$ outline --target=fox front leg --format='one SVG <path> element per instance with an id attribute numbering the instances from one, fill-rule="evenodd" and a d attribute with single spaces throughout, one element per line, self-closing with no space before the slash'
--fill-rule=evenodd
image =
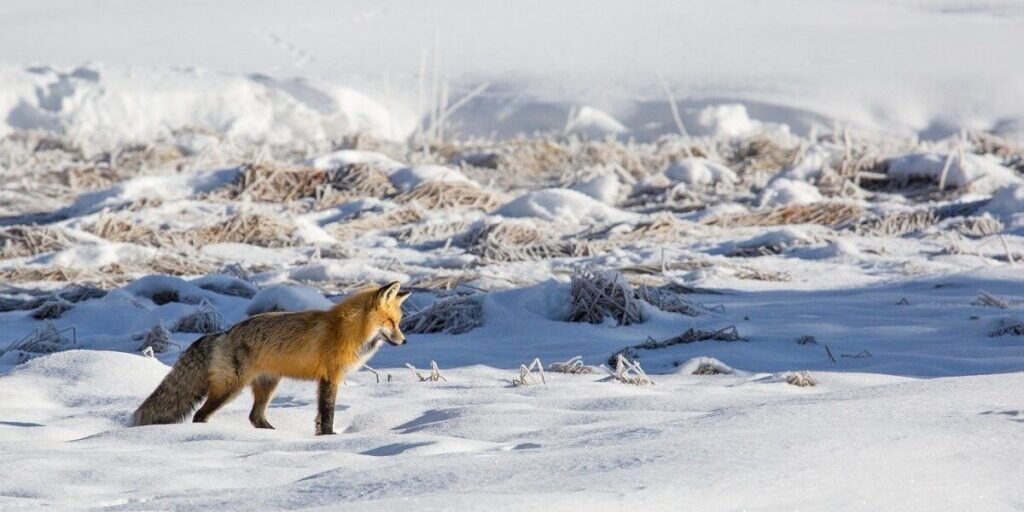
<path id="1" fill-rule="evenodd" d="M 334 415 L 336 398 L 338 385 L 335 381 L 324 379 L 320 379 L 318 389 L 318 414 L 316 420 L 316 435 L 333 435 Z"/>

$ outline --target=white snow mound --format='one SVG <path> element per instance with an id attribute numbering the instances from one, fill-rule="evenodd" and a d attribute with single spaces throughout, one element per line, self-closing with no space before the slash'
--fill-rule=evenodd
<path id="1" fill-rule="evenodd" d="M 681 182 L 691 185 L 709 185 L 723 182 L 732 184 L 738 182 L 738 178 L 734 171 L 723 165 L 701 158 L 696 157 L 692 158 L 685 158 L 670 166 L 664 171 L 664 175 L 674 182 Z"/>
<path id="2" fill-rule="evenodd" d="M 390 174 L 390 180 L 397 190 L 401 192 L 406 192 L 415 188 L 423 183 L 430 182 L 457 182 L 474 183 L 462 173 L 454 168 L 438 165 L 424 165 L 420 166 L 406 167 L 396 170 Z"/>
<path id="3" fill-rule="evenodd" d="M 770 182 L 760 195 L 760 206 L 765 207 L 772 207 L 813 204 L 824 199 L 819 190 L 814 186 L 804 181 L 795 180 L 784 178 L 776 178 Z"/>
<path id="4" fill-rule="evenodd" d="M 266 288 L 254 296 L 246 311 L 247 314 L 252 315 L 270 311 L 301 311 L 313 309 L 320 310 L 327 310 L 334 306 L 334 303 L 327 299 L 317 291 L 309 287 L 296 285 L 279 285 Z"/>
<path id="5" fill-rule="evenodd" d="M 624 221 L 635 217 L 635 215 L 609 206 L 577 191 L 564 189 L 544 189 L 523 194 L 500 208 L 494 213 L 507 217 L 533 217 L 552 221 L 577 224 L 582 223 Z"/>
<path id="6" fill-rule="evenodd" d="M 1014 172 L 991 157 L 972 154 L 964 154 L 962 160 L 958 156 L 936 153 L 915 153 L 894 158 L 888 161 L 887 175 L 891 178 L 905 183 L 913 179 L 927 179 L 937 183 L 943 182 L 946 187 L 960 188 L 965 187 L 976 193 L 991 193 L 1004 186 L 1024 183 Z M 949 158 L 951 159 L 943 181 L 942 176 Z"/>

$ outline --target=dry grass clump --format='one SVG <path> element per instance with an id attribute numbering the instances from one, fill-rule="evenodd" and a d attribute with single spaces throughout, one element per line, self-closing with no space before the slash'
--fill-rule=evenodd
<path id="1" fill-rule="evenodd" d="M 341 222 L 332 228 L 332 234 L 338 238 L 345 239 L 357 237 L 371 231 L 392 229 L 422 221 L 426 216 L 422 209 L 415 205 L 397 208 L 386 212 L 366 212 L 355 218 Z"/>
<path id="2" fill-rule="evenodd" d="M 85 226 L 84 230 L 109 241 L 134 243 L 154 247 L 172 247 L 177 246 L 184 242 L 183 237 L 171 231 L 161 231 L 129 221 L 125 217 L 110 213 L 103 213 L 92 224 Z"/>
<path id="3" fill-rule="evenodd" d="M 155 274 L 162 274 L 174 276 L 199 276 L 208 274 L 216 270 L 215 264 L 202 259 L 195 255 L 168 253 L 154 258 L 146 262 L 136 265 L 131 269 L 124 269 L 124 273 Z"/>
<path id="4" fill-rule="evenodd" d="M 639 350 L 652 350 L 665 348 L 676 345 L 705 341 L 721 341 L 725 342 L 746 341 L 746 339 L 740 336 L 735 326 L 729 326 L 715 331 L 708 331 L 694 328 L 690 328 L 682 334 L 663 340 L 659 341 L 649 337 L 645 342 L 624 348 L 613 354 L 609 359 L 609 364 L 614 364 L 620 356 L 632 359 L 639 359 Z"/>
<path id="5" fill-rule="evenodd" d="M 575 240 L 559 240 L 554 232 L 539 228 L 526 222 L 502 221 L 479 226 L 468 232 L 462 243 L 466 246 L 469 253 L 475 255 L 488 262 L 536 261 L 564 257 L 583 257 L 595 255 L 600 252 L 600 246 L 591 242 Z"/>
<path id="6" fill-rule="evenodd" d="M 461 220 L 449 221 L 451 220 L 439 220 L 415 224 L 410 226 L 406 226 L 394 232 L 395 237 L 405 243 L 415 245 L 452 239 L 463 232 L 469 227 L 469 223 Z"/>
<path id="7" fill-rule="evenodd" d="M 589 374 L 594 372 L 594 368 L 584 364 L 582 360 L 582 356 L 576 356 L 564 362 L 556 362 L 549 365 L 548 370 L 556 373 L 577 374 Z"/>
<path id="8" fill-rule="evenodd" d="M 692 235 L 700 229 L 699 225 L 677 219 L 674 215 L 664 212 L 655 214 L 649 221 L 644 221 L 621 231 L 615 226 L 587 235 L 587 239 L 597 239 L 604 238 L 617 245 L 622 244 L 658 245 L 668 243 L 673 243 Z"/>
<path id="9" fill-rule="evenodd" d="M 47 321 L 41 326 L 22 338 L 13 342 L 4 349 L 0 350 L 0 358 L 9 352 L 19 352 L 17 364 L 21 364 L 35 355 L 53 353 L 69 349 L 78 344 L 74 326 L 59 329 L 52 323 Z M 64 335 L 71 333 L 71 339 Z"/>
<path id="10" fill-rule="evenodd" d="M 195 309 L 179 318 L 174 324 L 173 331 L 178 332 L 200 333 L 207 334 L 219 332 L 225 328 L 225 322 L 223 316 L 208 300 L 204 299 Z"/>
<path id="11" fill-rule="evenodd" d="M 148 349 L 155 353 L 164 353 L 168 351 L 172 348 L 180 348 L 180 346 L 171 340 L 171 332 L 164 326 L 163 322 L 158 322 L 149 330 L 132 338 L 142 342 L 136 350 L 141 352 Z"/>
<path id="12" fill-rule="evenodd" d="M 695 317 L 704 314 L 706 310 L 703 306 L 696 305 L 684 298 L 684 294 L 680 292 L 671 284 L 657 287 L 644 285 L 637 287 L 636 292 L 639 298 L 663 311 L 682 314 Z"/>
<path id="13" fill-rule="evenodd" d="M 753 138 L 741 140 L 731 151 L 727 152 L 727 166 L 741 173 L 764 171 L 777 172 L 792 164 L 799 155 L 801 149 L 797 146 L 788 146 L 775 138 L 761 135 Z"/>
<path id="14" fill-rule="evenodd" d="M 73 243 L 62 229 L 48 226 L 33 226 L 23 225 L 9 227 L 0 229 L 0 258 L 5 259 L 9 258 L 28 257 L 69 247 Z"/>
<path id="15" fill-rule="evenodd" d="M 807 371 L 801 371 L 799 372 L 790 372 L 783 375 L 783 380 L 788 384 L 800 387 L 811 387 L 816 386 L 817 382 L 815 378 Z"/>
<path id="16" fill-rule="evenodd" d="M 738 266 L 734 268 L 734 276 L 739 279 L 753 280 L 771 282 L 789 282 L 792 276 L 785 272 L 769 270 L 746 266 Z"/>
<path id="17" fill-rule="evenodd" d="M 63 180 L 66 186 L 75 191 L 82 191 L 97 190 L 107 188 L 118 182 L 126 178 L 124 174 L 113 168 L 104 166 L 88 165 L 82 166 L 70 167 L 63 172 Z"/>
<path id="18" fill-rule="evenodd" d="M 735 373 L 734 370 L 717 359 L 704 357 L 699 359 L 696 363 L 690 375 L 727 375 Z"/>
<path id="19" fill-rule="evenodd" d="M 1004 160 L 1007 165 L 1020 171 L 1024 170 L 1024 147 L 1012 140 L 989 133 L 979 132 L 975 132 L 968 133 L 968 140 L 972 147 L 972 151 L 979 154 L 989 154 L 994 155 Z"/>
<path id="20" fill-rule="evenodd" d="M 629 325 L 643 322 L 641 301 L 626 279 L 618 272 L 602 271 L 587 267 L 576 268 L 571 278 L 571 303 L 568 321 L 596 324 L 604 322 L 605 318 L 612 318 L 620 325 Z"/>
<path id="21" fill-rule="evenodd" d="M 746 227 L 797 224 L 814 224 L 838 228 L 853 222 L 862 217 L 864 213 L 864 209 L 858 206 L 844 203 L 833 202 L 807 205 L 794 205 L 781 207 L 766 211 L 743 214 L 711 217 L 703 221 L 704 224 L 723 227 Z"/>
<path id="22" fill-rule="evenodd" d="M 296 242 L 294 236 L 295 226 L 278 218 L 258 213 L 242 212 L 223 222 L 193 231 L 191 242 L 198 247 L 216 243 L 243 243 L 272 248 L 293 246 Z"/>
<path id="23" fill-rule="evenodd" d="M 240 169 L 239 177 L 235 183 L 220 192 L 230 199 L 247 198 L 255 201 L 280 203 L 316 196 L 319 189 L 327 180 L 327 176 L 324 171 L 313 169 L 289 168 L 274 166 L 266 164 L 244 164 Z"/>
<path id="24" fill-rule="evenodd" d="M 1014 317 L 1005 317 L 1000 320 L 996 328 L 988 334 L 990 337 L 1009 336 L 1024 336 L 1024 321 Z"/>
<path id="25" fill-rule="evenodd" d="M 166 167 L 170 164 L 181 161 L 187 157 L 184 151 L 176 145 L 164 143 L 154 143 L 150 144 L 135 144 L 124 146 L 108 154 L 106 159 L 111 168 L 123 169 L 133 173 L 143 170 Z"/>
<path id="26" fill-rule="evenodd" d="M 986 216 L 969 217 L 955 220 L 951 223 L 950 227 L 962 235 L 974 238 L 979 238 L 992 235 L 997 234 L 1003 231 L 1005 227 L 998 219 L 986 215 Z"/>
<path id="27" fill-rule="evenodd" d="M 439 299 L 425 309 L 405 316 L 402 321 L 401 329 L 406 332 L 415 334 L 432 333 L 461 334 L 483 325 L 483 295 L 458 295 Z"/>
<path id="28" fill-rule="evenodd" d="M 390 180 L 389 176 L 381 169 L 369 163 L 357 163 L 343 166 L 327 172 L 327 182 L 335 195 L 348 199 L 366 197 L 372 197 L 381 198 L 393 195 L 396 191 Z"/>
<path id="29" fill-rule="evenodd" d="M 79 269 L 57 266 L 53 266 L 44 268 L 34 267 L 22 267 L 18 266 L 0 270 L 0 279 L 10 283 L 18 283 L 44 281 L 69 282 L 97 282 L 94 280 L 88 280 L 83 271 Z"/>
<path id="30" fill-rule="evenodd" d="M 746 279 L 777 282 L 787 282 L 792 278 L 788 273 L 772 271 L 749 266 L 718 262 L 702 258 L 689 258 L 691 259 L 663 261 L 659 264 L 650 263 L 620 267 L 618 271 L 632 275 L 637 274 L 651 276 L 665 275 L 669 271 L 691 271 L 705 269 L 717 266 L 732 270 L 734 276 L 740 279 Z"/>
<path id="31" fill-rule="evenodd" d="M 862 235 L 875 236 L 896 237 L 917 232 L 928 228 L 936 224 L 941 218 L 931 209 L 925 210 L 891 212 L 881 217 L 873 217 L 862 221 L 854 226 L 854 231 Z"/>
<path id="32" fill-rule="evenodd" d="M 503 204 L 502 198 L 497 194 L 483 189 L 473 184 L 464 182 L 442 182 L 436 181 L 423 183 L 412 190 L 399 195 L 394 200 L 401 204 L 415 204 L 428 209 L 444 209 L 459 208 L 478 209 L 488 212 L 497 208 Z"/>
<path id="33" fill-rule="evenodd" d="M 67 311 L 74 307 L 70 302 L 59 298 L 55 298 L 44 302 L 31 313 L 32 318 L 39 320 L 51 320 L 59 318 Z"/>
<path id="34" fill-rule="evenodd" d="M 569 165 L 570 154 L 566 147 L 551 140 L 540 138 L 521 138 L 506 141 L 497 148 L 499 172 L 520 176 L 533 176 L 538 177 L 558 173 Z"/>
<path id="35" fill-rule="evenodd" d="M 453 290 L 467 283 L 477 279 L 481 276 L 471 273 L 457 273 L 459 274 L 426 276 L 415 280 L 407 284 L 403 285 L 406 289 L 425 291 L 448 291 Z"/>

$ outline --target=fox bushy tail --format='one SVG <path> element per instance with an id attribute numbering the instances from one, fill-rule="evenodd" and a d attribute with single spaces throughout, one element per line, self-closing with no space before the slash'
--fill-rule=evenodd
<path id="1" fill-rule="evenodd" d="M 198 339 L 182 354 L 169 373 L 147 399 L 140 405 L 131 418 L 131 426 L 176 423 L 182 422 L 205 396 L 207 392 L 210 362 L 214 344 L 219 335 L 214 333 Z"/>

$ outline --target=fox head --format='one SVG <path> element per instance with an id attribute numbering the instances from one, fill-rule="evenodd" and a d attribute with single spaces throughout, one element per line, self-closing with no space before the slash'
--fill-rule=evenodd
<path id="1" fill-rule="evenodd" d="M 405 337 L 400 329 L 402 314 L 401 304 L 411 295 L 409 291 L 399 291 L 400 282 L 392 282 L 374 291 L 368 305 L 368 320 L 371 325 L 376 326 L 378 334 L 386 341 L 393 346 L 400 346 L 406 343 Z"/>

